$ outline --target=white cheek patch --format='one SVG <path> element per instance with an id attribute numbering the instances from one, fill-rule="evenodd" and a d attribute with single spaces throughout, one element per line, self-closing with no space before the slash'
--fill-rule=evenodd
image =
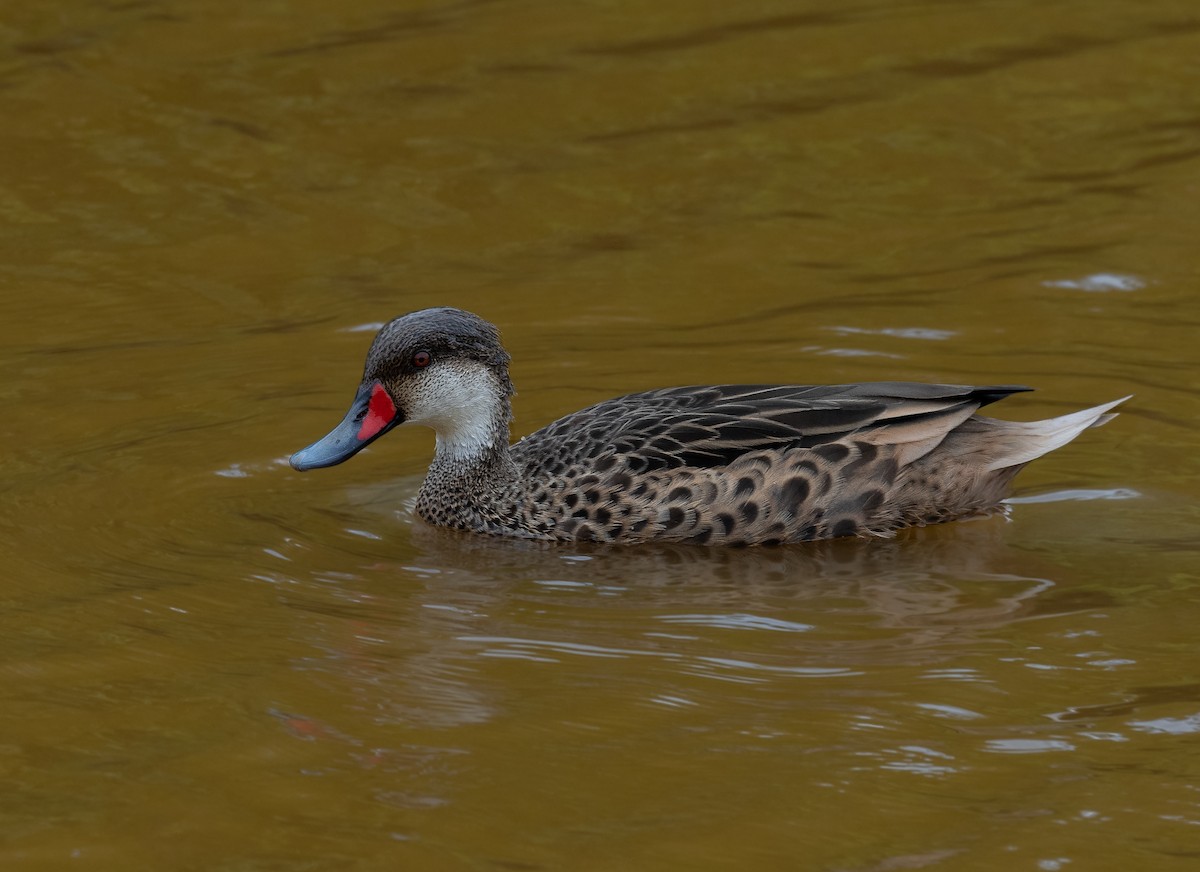
<path id="1" fill-rule="evenodd" d="M 437 433 L 437 454 L 452 457 L 477 456 L 495 443 L 497 438 L 496 419 L 501 401 L 494 376 L 486 366 L 472 362 L 457 361 L 452 364 L 435 364 L 414 378 L 406 407 L 406 423 L 420 424 L 431 427 Z"/>

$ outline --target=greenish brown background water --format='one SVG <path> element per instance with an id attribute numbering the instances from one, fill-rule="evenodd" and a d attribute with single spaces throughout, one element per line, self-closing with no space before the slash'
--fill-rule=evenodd
<path id="1" fill-rule="evenodd" d="M 1200 408 L 1200 15 L 1194 2 L 589 2 L 50 2 L 7 4 L 0 13 L 0 536 L 0 866 L 7 869 L 352 870 L 1173 870 L 1200 864 L 1200 511 L 1195 429 Z M 1023 472 L 1010 517 L 917 531 L 893 541 L 731 552 L 710 549 L 546 550 L 440 535 L 412 524 L 407 509 L 433 445 L 428 432 L 400 430 L 345 466 L 301 477 L 283 459 L 334 424 L 352 394 L 373 325 L 414 308 L 451 303 L 498 322 L 514 356 L 519 434 L 604 397 L 653 386 L 719 381 L 839 382 L 890 378 L 1037 385 L 999 411 L 1029 419 L 1136 393 L 1119 419 Z"/>

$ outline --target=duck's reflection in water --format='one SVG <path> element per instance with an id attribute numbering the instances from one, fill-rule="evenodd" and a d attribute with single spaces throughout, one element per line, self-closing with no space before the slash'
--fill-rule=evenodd
<path id="1" fill-rule="evenodd" d="M 406 569 L 429 577 L 429 590 L 433 595 L 493 589 L 499 594 L 553 600 L 566 588 L 588 589 L 640 606 L 733 609 L 743 612 L 760 604 L 775 609 L 810 609 L 826 616 L 870 616 L 877 627 L 985 627 L 1029 617 L 1075 611 L 1097 603 L 1054 593 L 1053 568 L 1028 554 L 1014 552 L 1004 536 L 1005 522 L 996 517 L 906 532 L 894 539 L 846 539 L 777 547 L 729 548 L 665 545 L 562 547 L 460 534 L 413 523 L 412 540 L 420 555 Z"/>
<path id="2" fill-rule="evenodd" d="M 997 644 L 988 634 L 1008 623 L 1109 604 L 1056 588 L 1049 567 L 1013 550 L 1005 543 L 1003 520 L 997 518 L 914 532 L 893 540 L 843 540 L 793 547 L 731 549 L 660 545 L 569 549 L 452 533 L 416 524 L 411 531 L 418 555 L 402 564 L 375 563 L 366 582 L 377 598 L 398 598 L 407 639 L 425 638 L 427 654 L 559 661 L 579 656 L 629 657 L 646 654 L 671 662 L 676 668 L 750 679 L 777 671 L 824 676 L 904 663 L 915 666 L 943 663 L 957 650 Z"/>
<path id="3" fill-rule="evenodd" d="M 341 549 L 307 555 L 312 578 L 335 582 L 345 595 L 367 590 L 374 610 L 364 618 L 405 623 L 419 619 L 414 602 L 433 612 L 462 608 L 479 615 L 514 616 L 536 607 L 555 611 L 568 607 L 616 614 L 722 612 L 788 619 L 856 637 L 869 629 L 922 631 L 938 636 L 993 627 L 1013 621 L 1110 605 L 1103 595 L 1055 585 L 1059 568 L 1042 556 L 1012 547 L 1002 509 L 990 517 L 905 531 L 893 539 L 843 539 L 773 547 L 730 548 L 664 544 L 567 546 L 468 534 L 427 526 L 399 509 L 393 484 L 384 498 L 368 487 L 353 493 L 360 527 L 363 509 L 379 516 L 367 524 L 376 543 L 353 557 Z"/>
<path id="4" fill-rule="evenodd" d="M 838 540 L 799 546 L 737 549 L 663 545 L 569 548 L 455 533 L 405 521 L 409 542 L 379 541 L 350 561 L 345 550 L 310 556 L 314 583 L 292 588 L 291 605 L 324 615 L 318 642 L 327 654 L 303 665 L 336 674 L 340 686 L 385 723 L 441 729 L 490 721 L 501 712 L 533 705 L 555 687 L 564 704 L 589 709 L 596 701 L 567 699 L 584 686 L 593 697 L 687 700 L 698 698 L 723 706 L 755 706 L 767 697 L 816 709 L 877 711 L 870 699 L 906 691 L 917 680 L 993 683 L 990 665 L 1012 652 L 999 630 L 1012 623 L 1112 605 L 1055 584 L 1053 565 L 1011 547 L 1003 518 L 916 530 L 891 540 Z"/>

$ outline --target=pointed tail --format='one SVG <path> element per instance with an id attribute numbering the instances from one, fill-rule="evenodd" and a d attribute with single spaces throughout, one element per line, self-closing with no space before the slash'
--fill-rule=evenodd
<path id="1" fill-rule="evenodd" d="M 990 433 L 987 469 L 996 470 L 1022 465 L 1068 443 L 1086 429 L 1103 425 L 1117 415 L 1109 411 L 1129 399 L 1131 395 L 1114 401 L 1055 418 L 1031 422 L 1015 422 L 981 418 L 971 419 L 986 425 Z"/>

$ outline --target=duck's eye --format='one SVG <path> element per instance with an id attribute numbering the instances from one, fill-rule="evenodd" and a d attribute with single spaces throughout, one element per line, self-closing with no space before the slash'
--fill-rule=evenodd
<path id="1" fill-rule="evenodd" d="M 412 363 L 414 367 L 423 368 L 429 365 L 432 360 L 431 354 L 427 351 L 417 351 L 412 358 Z"/>

